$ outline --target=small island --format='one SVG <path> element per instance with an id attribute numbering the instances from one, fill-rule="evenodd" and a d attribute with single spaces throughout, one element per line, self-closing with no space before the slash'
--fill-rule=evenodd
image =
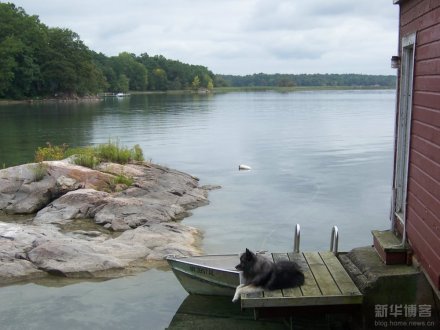
<path id="1" fill-rule="evenodd" d="M 91 156 L 94 161 L 92 168 L 76 164 L 83 158 L 73 155 L 63 160 L 41 161 L 7 168 L 0 170 L 0 285 L 50 275 L 79 278 L 108 278 L 127 274 L 150 267 L 154 261 L 163 260 L 166 255 L 195 255 L 200 253 L 201 231 L 178 222 L 190 214 L 189 210 L 208 204 L 208 191 L 219 187 L 209 186 L 199 186 L 199 179 L 188 174 L 146 161 L 131 160 L 123 165 Z M 49 150 L 53 153 L 58 147 L 40 148 L 36 158 Z M 97 148 L 103 150 L 109 146 Z"/>

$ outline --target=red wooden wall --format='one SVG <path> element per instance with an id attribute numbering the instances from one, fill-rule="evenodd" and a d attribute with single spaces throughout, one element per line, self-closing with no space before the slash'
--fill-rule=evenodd
<path id="1" fill-rule="evenodd" d="M 411 136 L 407 215 L 407 236 L 416 256 L 436 287 L 440 289 L 440 0 L 405 0 L 400 2 L 400 39 L 409 34 L 416 32 L 416 44 Z"/>

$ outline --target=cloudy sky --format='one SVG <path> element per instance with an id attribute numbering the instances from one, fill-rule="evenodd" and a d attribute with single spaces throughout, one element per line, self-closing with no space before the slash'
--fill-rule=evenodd
<path id="1" fill-rule="evenodd" d="M 343 73 L 396 74 L 390 67 L 390 59 L 397 51 L 398 7 L 392 4 L 392 0 L 169 0 L 77 0 L 71 1 L 49 0 L 8 0 L 25 9 L 29 15 L 38 15 L 43 23 L 51 27 L 65 27 L 77 32 L 89 48 L 110 56 L 125 51 L 138 55 L 145 52 L 151 55 L 161 55 L 187 63 L 205 65 L 215 73 L 228 74 L 277 73 Z"/>

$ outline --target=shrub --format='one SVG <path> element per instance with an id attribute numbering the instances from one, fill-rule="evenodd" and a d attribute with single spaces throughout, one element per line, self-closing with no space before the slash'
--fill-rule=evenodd
<path id="1" fill-rule="evenodd" d="M 144 158 L 142 149 L 137 143 L 133 148 L 133 157 L 132 155 L 133 160 L 138 161 L 144 161 Z"/>
<path id="2" fill-rule="evenodd" d="M 109 139 L 109 142 L 104 144 L 100 144 L 96 146 L 70 148 L 65 144 L 58 146 L 53 146 L 48 142 L 46 147 L 39 147 L 35 154 L 35 158 L 36 162 L 41 162 L 45 160 L 60 160 L 74 155 L 74 163 L 78 165 L 87 167 L 94 168 L 101 162 L 112 162 L 121 164 L 125 164 L 131 161 L 142 161 L 144 160 L 142 148 L 138 145 L 136 145 L 130 149 L 124 146 L 120 146 L 119 141 L 114 142 Z"/>
<path id="3" fill-rule="evenodd" d="M 114 163 L 125 164 L 132 160 L 132 151 L 126 147 L 120 146 L 118 141 L 114 142 L 110 140 L 105 144 L 101 144 L 95 147 L 96 153 L 98 157 L 101 161 L 116 162 Z"/>
<path id="4" fill-rule="evenodd" d="M 64 144 L 60 146 L 52 146 L 50 142 L 46 142 L 47 146 L 45 147 L 38 147 L 37 151 L 35 153 L 35 161 L 39 163 L 43 161 L 52 160 L 60 160 L 65 158 L 65 152 L 68 147 L 68 145 Z"/>
<path id="5" fill-rule="evenodd" d="M 92 169 L 96 167 L 100 162 L 100 161 L 96 155 L 93 147 L 76 147 L 78 148 L 74 148 L 67 150 L 66 155 L 67 156 L 74 156 L 73 162 L 77 165 L 92 168 Z"/>

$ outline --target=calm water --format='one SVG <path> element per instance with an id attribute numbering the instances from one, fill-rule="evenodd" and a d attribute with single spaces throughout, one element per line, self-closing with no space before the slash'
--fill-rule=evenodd
<path id="1" fill-rule="evenodd" d="M 67 143 L 72 146 L 100 143 L 115 139 L 128 146 L 140 143 L 146 157 L 154 161 L 198 176 L 203 184 L 219 184 L 224 188 L 210 193 L 211 205 L 195 210 L 193 216 L 183 221 L 204 231 L 203 247 L 206 253 L 240 252 L 247 247 L 255 250 L 286 251 L 291 250 L 294 224 L 301 223 L 301 250 L 328 249 L 331 226 L 338 225 L 340 233 L 340 251 L 371 244 L 371 230 L 387 228 L 391 185 L 395 91 L 315 91 L 289 93 L 266 92 L 207 95 L 154 95 L 132 96 L 123 100 L 111 99 L 95 104 L 57 104 L 0 106 L 0 165 L 8 166 L 32 160 L 34 150 L 49 141 L 53 144 Z M 86 282 L 60 286 L 47 286 L 29 283 L 0 288 L 0 324 L 7 329 L 74 329 L 78 328 L 103 329 L 161 329 L 167 327 L 187 295 L 169 270 L 153 270 L 134 276 L 97 283 Z M 254 170 L 246 172 L 238 172 L 238 164 L 249 164 Z"/>

